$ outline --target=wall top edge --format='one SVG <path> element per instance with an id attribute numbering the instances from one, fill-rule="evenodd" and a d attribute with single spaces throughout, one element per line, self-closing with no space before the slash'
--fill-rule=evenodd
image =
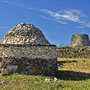
<path id="1" fill-rule="evenodd" d="M 28 46 L 51 46 L 56 47 L 56 45 L 52 44 L 48 45 L 47 43 L 47 45 L 35 44 L 0 44 L 0 48 L 1 46 L 4 47 L 15 46 L 19 47 Z"/>

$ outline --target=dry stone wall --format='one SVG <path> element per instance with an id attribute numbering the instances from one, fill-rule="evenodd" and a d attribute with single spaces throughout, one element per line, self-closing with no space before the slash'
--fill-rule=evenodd
<path id="1" fill-rule="evenodd" d="M 50 59 L 53 59 L 57 57 L 56 46 L 54 45 L 45 45 L 47 46 L 43 45 L 44 46 L 38 45 L 1 45 L 0 48 L 0 57 L 13 57 L 17 58 L 26 57 L 29 59 L 33 59 L 37 58 L 48 59 L 46 60 Z"/>
<path id="2" fill-rule="evenodd" d="M 58 68 L 57 65 L 57 54 L 56 47 L 55 45 L 51 45 L 48 41 L 43 34 L 41 30 L 34 26 L 34 25 L 27 22 L 23 22 L 25 23 L 21 23 L 13 27 L 4 37 L 0 42 L 0 72 L 5 72 L 7 71 L 11 73 L 21 73 L 26 74 L 43 75 L 51 75 L 53 76 L 57 75 Z"/>
<path id="3" fill-rule="evenodd" d="M 27 74 L 42 75 L 53 75 L 53 76 L 57 75 L 57 57 L 56 46 L 54 45 L 42 45 L 44 46 L 38 45 L 6 45 L 1 44 L 0 47 L 0 70 L 1 72 L 5 71 L 5 70 L 10 72 L 13 73 L 20 73 Z"/>
<path id="4" fill-rule="evenodd" d="M 60 46 L 58 48 L 57 46 L 57 51 L 58 57 L 63 58 L 90 58 L 90 46 L 80 47 L 73 47 L 65 46 L 67 47 L 63 46 L 65 47 Z"/>

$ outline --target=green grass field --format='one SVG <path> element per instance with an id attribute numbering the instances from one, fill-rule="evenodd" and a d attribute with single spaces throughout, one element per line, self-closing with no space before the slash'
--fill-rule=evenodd
<path id="1" fill-rule="evenodd" d="M 68 58 L 58 58 L 58 74 L 56 82 L 53 78 L 54 77 L 48 77 L 49 79 L 50 80 L 46 81 L 47 76 L 42 76 L 26 75 L 16 74 L 4 76 L 0 76 L 0 90 L 90 90 L 90 59 L 86 59 L 72 58 L 74 59 Z"/>

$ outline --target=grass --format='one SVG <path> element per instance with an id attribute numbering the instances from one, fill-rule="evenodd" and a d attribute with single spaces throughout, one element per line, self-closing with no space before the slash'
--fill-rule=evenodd
<path id="1" fill-rule="evenodd" d="M 59 68 L 58 66 L 59 70 L 70 70 L 71 72 L 71 70 L 79 72 L 86 72 L 90 73 L 90 59 L 86 58 L 88 59 L 82 58 L 84 59 L 78 58 L 74 59 L 76 58 L 70 59 L 72 58 L 66 58 L 66 61 L 65 58 L 58 58 L 58 60 Z"/>
<path id="2" fill-rule="evenodd" d="M 70 60 L 74 61 L 72 60 L 80 61 L 81 60 L 90 61 L 90 58 L 58 58 L 57 57 L 58 61 L 63 61 L 61 60 L 65 61 L 69 61 L 67 60 L 71 61 Z"/>
<path id="3" fill-rule="evenodd" d="M 16 74 L 4 76 L 0 76 L 0 90 L 90 90 L 90 59 L 88 59 L 82 58 L 84 59 L 76 58 L 58 58 L 58 74 L 57 79 L 59 80 L 54 81 L 53 77 L 49 77 L 50 79 L 50 81 L 46 81 L 44 80 L 48 77 L 44 76 L 40 76 L 28 75 Z"/>

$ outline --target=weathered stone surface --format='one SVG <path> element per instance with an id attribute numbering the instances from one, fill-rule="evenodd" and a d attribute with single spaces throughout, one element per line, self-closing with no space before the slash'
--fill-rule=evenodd
<path id="1" fill-rule="evenodd" d="M 1 67 L 0 65 L 0 71 L 5 71 L 6 70 L 10 72 L 11 73 L 18 73 L 27 74 L 42 75 L 51 75 L 53 76 L 57 75 L 57 69 L 58 71 L 57 66 L 57 59 L 56 58 L 48 60 L 44 59 L 37 58 L 35 59 L 29 59 L 25 57 L 20 58 L 10 57 L 6 57 L 2 58 L 2 59 L 0 63 L 3 63 Z"/>
<path id="2" fill-rule="evenodd" d="M 13 44 L 9 45 L 11 44 L 7 45 L 2 45 L 1 43 L 0 48 L 0 57 L 13 57 L 17 58 L 26 57 L 29 59 L 33 59 L 38 58 L 45 59 L 49 60 L 47 59 L 52 59 L 57 58 L 56 46 L 52 45 L 11 45 Z"/>
<path id="3" fill-rule="evenodd" d="M 89 40 L 89 36 L 86 34 L 73 34 L 71 40 L 70 46 L 72 47 L 76 47 L 89 46 L 90 45 Z"/>
<path id="4" fill-rule="evenodd" d="M 14 73 L 30 74 L 39 75 L 49 75 L 53 76 L 57 75 L 58 68 L 57 65 L 57 54 L 56 47 L 55 45 L 51 45 L 46 39 L 40 30 L 33 25 L 28 23 L 22 23 L 17 25 L 9 31 L 1 41 L 0 44 L 0 72 L 9 71 L 7 72 Z"/>
<path id="5" fill-rule="evenodd" d="M 15 26 L 7 33 L 1 41 L 2 44 L 37 44 L 46 45 L 50 45 L 50 44 L 41 31 L 42 30 L 40 30 L 33 25 L 27 22 L 23 23 L 22 23 Z"/>
<path id="6" fill-rule="evenodd" d="M 90 58 L 90 46 L 78 47 L 73 47 L 65 46 L 67 47 L 63 46 L 65 47 L 60 46 L 58 47 L 57 48 L 57 57 L 64 58 Z"/>

